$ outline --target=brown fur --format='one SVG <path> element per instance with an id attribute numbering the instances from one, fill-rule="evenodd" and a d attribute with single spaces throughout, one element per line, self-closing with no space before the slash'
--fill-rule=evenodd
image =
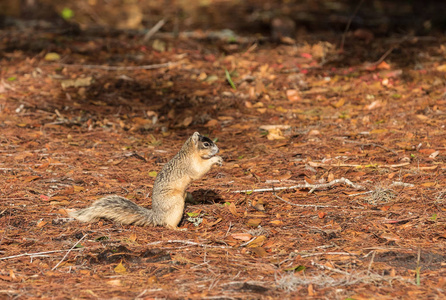
<path id="1" fill-rule="evenodd" d="M 209 139 L 196 132 L 184 143 L 181 149 L 162 169 L 158 174 L 155 180 L 152 196 L 152 209 L 147 209 L 140 206 L 125 198 L 115 195 L 102 198 L 93 203 L 90 207 L 69 213 L 71 217 L 73 217 L 83 222 L 90 222 L 102 218 L 110 219 L 125 224 L 131 224 L 144 226 L 149 225 L 159 225 L 171 228 L 176 229 L 183 215 L 187 187 L 193 180 L 197 180 L 203 176 L 210 170 L 213 165 L 217 164 L 221 166 L 223 161 L 220 156 L 215 156 L 219 150 L 217 146 Z"/>

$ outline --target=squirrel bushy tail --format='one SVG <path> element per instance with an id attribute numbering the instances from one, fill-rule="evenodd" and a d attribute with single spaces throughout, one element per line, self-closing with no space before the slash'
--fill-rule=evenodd
<path id="1" fill-rule="evenodd" d="M 104 218 L 116 221 L 124 225 L 130 224 L 142 226 L 153 225 L 163 225 L 162 214 L 154 212 L 153 210 L 144 208 L 125 198 L 115 195 L 111 195 L 100 199 L 95 202 L 89 207 L 80 210 L 69 212 L 70 217 L 75 218 L 83 222 L 88 222 L 95 221 L 101 218 Z"/>

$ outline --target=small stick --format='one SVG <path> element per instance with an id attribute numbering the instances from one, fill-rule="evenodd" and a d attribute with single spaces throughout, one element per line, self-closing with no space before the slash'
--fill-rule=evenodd
<path id="1" fill-rule="evenodd" d="M 173 66 L 179 64 L 180 62 L 178 61 L 176 62 L 171 62 L 159 64 L 146 65 L 138 66 L 114 66 L 96 65 L 92 65 L 70 64 L 60 64 L 61 66 L 68 67 L 77 67 L 89 69 L 93 69 L 112 70 L 144 70 L 155 69 Z"/>
<path id="2" fill-rule="evenodd" d="M 82 238 L 77 241 L 66 253 L 63 257 L 52 269 L 53 272 L 63 261 L 64 261 L 67 256 L 85 237 L 87 237 L 88 234 L 85 234 Z"/>
<path id="3" fill-rule="evenodd" d="M 369 194 L 374 192 L 372 191 L 366 191 L 368 192 L 364 192 L 347 195 L 350 197 L 352 197 L 360 195 L 364 195 Z"/>
<path id="4" fill-rule="evenodd" d="M 162 19 L 156 23 L 145 35 L 143 39 L 144 42 L 147 42 L 154 34 L 160 30 L 162 26 L 166 23 L 164 19 Z"/>
<path id="5" fill-rule="evenodd" d="M 416 271 L 416 284 L 419 285 L 420 285 L 420 277 L 421 279 L 420 272 L 421 268 L 420 266 L 421 252 L 421 248 L 418 248 L 417 264 Z"/>
<path id="6" fill-rule="evenodd" d="M 340 48 L 341 51 L 345 50 L 344 49 L 345 38 L 348 31 L 350 27 L 352 21 L 354 17 L 355 17 L 359 10 L 364 0 L 360 0 L 360 1 L 356 8 L 354 12 L 349 19 L 343 34 L 342 37 Z"/>
<path id="7" fill-rule="evenodd" d="M 0 260 L 4 260 L 9 259 L 22 257 L 27 256 L 36 256 L 48 254 L 52 253 L 65 252 L 68 250 L 53 250 L 51 251 L 40 252 L 32 253 L 26 253 L 10 256 L 5 257 L 1 257 Z M 70 251 L 76 250 L 78 251 L 83 249 L 73 249 Z"/>
<path id="8" fill-rule="evenodd" d="M 358 255 L 346 252 L 323 252 L 319 253 L 307 254 L 299 255 L 303 258 L 314 256 L 330 255 L 334 255 L 351 256 L 356 256 Z"/>
<path id="9" fill-rule="evenodd" d="M 396 47 L 397 46 L 393 46 L 389 48 L 376 62 L 373 63 L 368 67 L 372 66 L 376 66 L 383 62 L 388 55 L 390 55 L 390 54 Z"/>
<path id="10" fill-rule="evenodd" d="M 371 273 L 370 272 L 372 265 L 373 264 L 376 253 L 376 251 L 373 251 L 371 260 L 368 267 L 367 276 Z"/>
<path id="11" fill-rule="evenodd" d="M 155 245 L 163 243 L 180 243 L 195 246 L 205 247 L 216 248 L 226 249 L 230 249 L 232 247 L 224 246 L 217 246 L 199 243 L 194 242 L 185 240 L 169 240 L 165 241 L 159 241 L 146 244 L 149 245 Z"/>
<path id="12" fill-rule="evenodd" d="M 415 185 L 413 184 L 401 182 L 394 182 L 390 185 L 392 186 L 396 186 L 409 187 L 414 187 Z"/>
<path id="13" fill-rule="evenodd" d="M 347 272 L 340 270 L 336 269 L 320 264 L 314 263 L 316 262 L 311 261 L 311 264 L 321 269 L 329 270 L 330 271 L 345 275 L 350 276 L 351 276 L 351 274 Z"/>

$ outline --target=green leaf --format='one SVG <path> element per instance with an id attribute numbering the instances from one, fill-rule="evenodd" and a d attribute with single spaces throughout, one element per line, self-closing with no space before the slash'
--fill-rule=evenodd
<path id="1" fill-rule="evenodd" d="M 71 19 L 74 15 L 74 13 L 71 9 L 67 8 L 64 8 L 61 13 L 62 18 L 66 20 L 67 20 Z"/>
<path id="2" fill-rule="evenodd" d="M 231 76 L 228 70 L 226 68 L 225 71 L 226 78 L 231 87 L 235 90 L 236 90 L 236 87 L 233 81 L 232 80 Z"/>
<path id="3" fill-rule="evenodd" d="M 157 171 L 151 171 L 147 174 L 151 177 L 156 177 L 157 175 Z"/>
<path id="4" fill-rule="evenodd" d="M 14 81 L 18 78 L 14 76 L 13 76 L 8 78 L 7 77 L 7 81 Z"/>
<path id="5" fill-rule="evenodd" d="M 190 217 L 198 217 L 199 215 L 199 213 L 195 212 L 189 212 L 186 214 Z"/>
<path id="6" fill-rule="evenodd" d="M 284 271 L 289 271 L 298 272 L 306 270 L 306 267 L 302 265 L 298 265 L 296 266 L 284 269 Z"/>
<path id="7" fill-rule="evenodd" d="M 430 219 L 433 221 L 436 221 L 437 219 L 437 215 L 435 212 Z"/>
<path id="8" fill-rule="evenodd" d="M 246 195 L 249 195 L 253 193 L 253 192 L 251 189 L 250 191 L 246 191 Z"/>

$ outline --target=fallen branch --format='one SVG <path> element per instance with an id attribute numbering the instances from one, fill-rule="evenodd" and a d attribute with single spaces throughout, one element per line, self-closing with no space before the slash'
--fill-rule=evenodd
<path id="1" fill-rule="evenodd" d="M 68 67 L 76 67 L 90 69 L 112 70 L 145 70 L 163 68 L 172 66 L 176 65 L 180 63 L 180 61 L 176 61 L 178 62 L 171 62 L 159 64 L 146 65 L 136 66 L 113 66 L 97 65 L 93 65 L 71 64 L 60 64 L 61 66 Z"/>
<path id="2" fill-rule="evenodd" d="M 86 237 L 87 237 L 88 234 L 85 234 L 82 238 L 77 241 L 66 253 L 63 257 L 52 269 L 53 272 L 65 259 L 72 250 Z"/>
<path id="3" fill-rule="evenodd" d="M 273 192 L 282 190 L 295 189 L 310 189 L 309 194 L 313 193 L 316 190 L 330 187 L 336 184 L 343 184 L 348 185 L 356 189 L 364 189 L 361 185 L 355 184 L 353 183 L 349 180 L 345 178 L 341 178 L 339 179 L 335 179 L 328 183 L 318 184 L 310 184 L 306 182 L 305 183 L 305 184 L 290 186 L 291 187 L 278 187 L 268 188 L 249 190 L 239 190 L 231 192 L 233 193 L 243 193 L 264 192 Z"/>
<path id="4" fill-rule="evenodd" d="M 149 245 L 155 245 L 165 243 L 180 243 L 189 245 L 194 246 L 207 247 L 214 248 L 229 249 L 232 247 L 224 246 L 217 246 L 199 243 L 185 240 L 168 240 L 166 241 L 159 241 L 146 244 Z"/>
<path id="5" fill-rule="evenodd" d="M 330 168 L 335 167 L 352 167 L 360 169 L 363 168 L 370 167 L 368 166 L 353 164 L 345 164 L 341 163 L 335 164 L 327 164 L 315 162 L 308 162 L 309 165 L 313 167 L 326 167 Z M 373 167 L 378 168 L 396 168 L 405 166 L 410 165 L 410 162 L 404 162 L 404 163 L 389 165 L 373 165 Z"/>

